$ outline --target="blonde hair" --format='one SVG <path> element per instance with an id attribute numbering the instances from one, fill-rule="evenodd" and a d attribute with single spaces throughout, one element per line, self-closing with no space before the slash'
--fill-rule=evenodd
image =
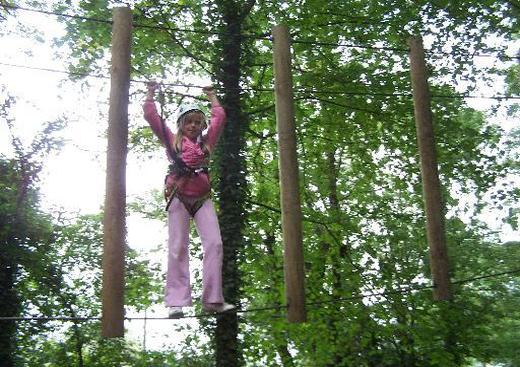
<path id="1" fill-rule="evenodd" d="M 173 146 L 174 150 L 178 153 L 181 152 L 182 146 L 182 140 L 183 136 L 182 131 L 182 127 L 184 123 L 193 117 L 197 116 L 201 116 L 203 119 L 203 123 L 202 130 L 206 129 L 207 125 L 206 118 L 205 114 L 201 111 L 197 110 L 192 110 L 180 116 L 177 122 L 177 132 L 174 137 Z M 204 143 L 202 146 L 202 150 L 207 154 L 207 149 Z"/>

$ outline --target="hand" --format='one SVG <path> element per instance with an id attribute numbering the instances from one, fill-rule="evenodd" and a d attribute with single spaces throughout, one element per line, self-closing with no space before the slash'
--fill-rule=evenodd
<path id="1" fill-rule="evenodd" d="M 219 102 L 214 90 L 213 86 L 205 86 L 204 88 L 203 86 L 203 91 L 206 95 L 208 99 L 211 103 L 212 105 L 219 104 Z"/>
<path id="2" fill-rule="evenodd" d="M 159 84 L 155 81 L 150 81 L 146 83 L 148 84 L 147 85 L 148 91 L 153 93 L 154 92 L 159 88 Z"/>
<path id="3" fill-rule="evenodd" d="M 150 81 L 148 82 L 147 83 L 147 89 L 146 100 L 149 101 L 153 101 L 155 93 L 156 90 L 159 89 L 159 84 L 155 81 Z"/>

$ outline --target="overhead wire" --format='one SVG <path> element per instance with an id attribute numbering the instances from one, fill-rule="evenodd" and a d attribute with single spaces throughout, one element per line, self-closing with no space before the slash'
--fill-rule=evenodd
<path id="1" fill-rule="evenodd" d="M 202 318 L 207 318 L 232 313 L 241 314 L 275 310 L 286 309 L 287 305 L 281 305 L 277 306 L 273 306 L 244 309 L 237 309 L 233 311 L 229 311 L 224 313 L 202 313 L 190 315 L 189 313 L 182 316 L 174 318 L 164 317 L 151 317 L 147 316 L 141 317 L 137 316 L 131 317 L 124 317 L 124 320 L 130 321 L 137 320 L 166 320 Z M 0 317 L 0 321 L 101 321 L 103 317 L 69 317 L 61 316 L 51 317 L 27 316 L 21 317 Z"/>
<path id="2" fill-rule="evenodd" d="M 302 44 L 309 45 L 326 46 L 339 47 L 352 48 L 356 48 L 376 50 L 391 51 L 403 52 L 407 52 L 410 50 L 407 48 L 390 47 L 380 46 L 376 46 L 356 44 L 343 43 L 319 41 L 293 39 L 291 42 L 294 44 Z"/>
<path id="3" fill-rule="evenodd" d="M 0 4 L 0 7 L 16 10 L 22 10 L 22 11 L 38 13 L 60 17 L 68 18 L 107 24 L 112 25 L 113 21 L 109 19 L 103 19 L 91 17 L 77 15 L 58 12 L 32 8 L 28 8 L 20 6 L 8 4 Z M 134 22 L 131 24 L 135 28 L 139 28 L 150 29 L 179 32 L 213 35 L 221 35 L 226 33 L 221 31 L 220 32 L 193 28 L 182 28 L 166 26 L 145 24 Z M 262 34 L 241 34 L 241 36 L 247 38 L 270 39 L 266 32 Z"/>
<path id="4" fill-rule="evenodd" d="M 424 290 L 433 289 L 437 287 L 434 285 L 422 285 L 420 286 L 410 286 L 398 289 L 390 290 L 379 292 L 365 293 L 362 295 L 360 295 L 349 297 L 332 298 L 328 300 L 319 301 L 306 303 L 306 305 L 320 305 L 329 303 L 342 302 L 350 301 L 358 299 L 362 299 L 370 297 L 379 297 L 392 294 L 399 294 L 406 293 L 414 291 L 420 291 Z M 520 268 L 511 270 L 497 273 L 488 274 L 480 276 L 476 276 L 450 282 L 451 285 L 457 285 L 467 283 L 478 280 L 492 278 L 507 275 L 520 273 Z"/>
<path id="5" fill-rule="evenodd" d="M 364 92 L 348 91 L 325 90 L 305 89 L 310 87 L 297 88 L 293 92 L 298 93 L 323 94 L 334 95 L 367 96 L 394 97 L 406 97 L 411 98 L 411 93 L 395 92 L 386 92 L 368 91 Z M 72 75 L 73 76 L 90 77 L 109 80 L 110 76 L 87 73 L 76 72 L 49 68 L 24 65 L 2 62 L 0 62 L 1 65 L 20 68 Z M 431 98 L 458 99 L 462 99 L 466 98 L 477 99 L 514 100 L 520 99 L 520 96 L 498 95 L 483 95 L 459 94 L 452 95 L 431 93 Z M 182 83 L 160 83 L 161 85 L 171 87 L 180 87 L 201 89 L 206 86 L 201 85 Z M 263 92 L 273 92 L 275 88 L 245 87 L 237 88 L 242 91 Z M 130 79 L 130 82 L 146 84 L 149 80 L 142 80 Z M 217 86 L 215 89 L 220 90 Z"/>
<path id="6" fill-rule="evenodd" d="M 62 17 L 94 22 L 108 24 L 112 24 L 113 22 L 112 20 L 102 19 L 69 14 L 50 11 L 45 10 L 41 9 L 29 8 L 11 4 L 0 3 L 0 7 L 7 9 L 18 10 L 29 12 L 39 13 L 49 15 L 59 16 Z"/>
<path id="7" fill-rule="evenodd" d="M 366 92 L 349 91 L 318 90 L 313 89 L 296 88 L 294 89 L 295 93 L 302 92 L 318 94 L 339 95 L 362 96 L 396 97 L 406 97 L 411 98 L 413 93 L 395 92 L 379 92 L 365 91 Z M 520 99 L 520 96 L 498 95 L 473 95 L 466 93 L 449 95 L 445 94 L 430 93 L 430 97 L 435 98 L 458 99 L 468 98 L 477 99 L 495 99 L 499 100 L 508 99 Z"/>
<path id="8" fill-rule="evenodd" d="M 520 273 L 520 268 L 516 268 L 518 269 L 514 269 L 497 273 L 493 273 L 479 276 L 475 276 L 470 278 L 463 279 L 455 281 L 452 281 L 451 284 L 455 284 L 453 285 L 467 283 L 472 281 L 486 279 L 500 276 L 504 275 L 515 274 Z"/>
<path id="9" fill-rule="evenodd" d="M 297 39 L 293 39 L 291 42 L 294 44 L 301 44 L 317 46 L 342 47 L 345 48 L 356 48 L 373 50 L 388 51 L 392 51 L 404 53 L 404 52 L 408 53 L 410 48 L 404 48 L 385 46 L 375 46 L 371 45 L 355 44 L 339 42 L 331 42 L 308 40 Z M 520 55 L 513 56 L 502 53 L 492 54 L 466 53 L 460 53 L 437 51 L 429 50 L 425 50 L 425 54 L 433 55 L 450 56 L 459 55 L 471 57 L 488 57 L 501 59 L 508 60 L 515 60 L 520 59 Z"/>
<path id="10" fill-rule="evenodd" d="M 348 48 L 357 48 L 375 50 L 402 52 L 409 52 L 409 47 L 403 47 L 379 46 L 363 44 L 356 44 L 340 42 L 320 41 L 316 40 L 294 39 L 294 38 L 290 41 L 294 44 L 303 44 L 319 46 L 341 47 Z M 475 52 L 471 53 L 467 52 L 466 53 L 462 52 L 459 53 L 443 51 L 425 50 L 426 54 L 434 55 L 449 56 L 458 55 L 472 57 L 485 57 L 496 58 L 504 60 L 516 60 L 520 59 L 520 53 L 516 55 L 509 55 L 502 51 L 496 51 L 495 54 L 489 53 L 481 53 Z M 349 23 L 359 22 L 359 24 L 369 24 L 373 25 L 378 24 L 382 24 L 390 21 L 380 20 L 375 20 L 369 21 L 370 18 L 362 17 L 354 17 L 346 15 L 340 15 L 345 18 L 350 19 Z M 334 15 L 339 15 L 332 13 L 322 13 L 317 14 Z M 321 27 L 328 26 L 326 25 L 322 25 Z M 295 32 L 291 35 L 294 36 Z M 352 19 L 358 19 L 357 21 Z"/>
<path id="11" fill-rule="evenodd" d="M 294 39 L 290 42 L 297 44 L 304 44 L 322 46 L 340 47 L 351 48 L 356 48 L 387 51 L 405 52 L 409 52 L 409 48 L 384 46 L 364 45 L 339 42 L 333 42 L 299 39 Z M 485 57 L 496 58 L 504 60 L 515 60 L 520 59 L 520 54 L 513 56 L 514 55 L 509 55 L 503 52 L 498 52 L 495 54 L 488 54 L 473 52 L 475 53 L 457 53 L 429 50 L 425 50 L 426 54 L 447 56 L 445 55 L 454 55 L 459 54 L 463 56 L 476 57 Z M 347 23 L 350 23 L 362 25 L 378 25 L 391 22 L 388 20 L 376 20 L 366 17 L 358 17 L 330 12 L 319 12 L 316 14 L 327 15 L 340 16 L 348 19 Z M 332 24 L 314 25 L 322 28 L 337 24 L 333 23 Z"/>
<path id="12" fill-rule="evenodd" d="M 336 297 L 324 300 L 305 302 L 305 306 L 317 306 L 327 304 L 344 302 L 373 297 L 382 297 L 387 295 L 409 293 L 416 291 L 421 291 L 435 288 L 435 285 L 411 285 L 402 288 L 375 292 L 366 293 L 349 297 Z M 243 314 L 257 312 L 287 309 L 289 305 L 277 305 L 275 306 L 270 306 L 246 309 L 237 309 L 233 311 L 229 311 L 224 313 L 203 313 L 191 315 L 186 315 L 177 318 L 159 317 L 125 317 L 124 319 L 129 321 L 136 320 L 171 320 L 214 317 L 232 313 Z M 35 316 L 15 317 L 10 317 L 2 316 L 0 321 L 88 321 L 93 320 L 98 321 L 102 319 L 101 317 L 39 317 Z M 452 285 L 458 285 L 484 279 L 496 278 L 505 275 L 520 274 L 520 268 L 510 270 L 496 273 L 486 274 L 449 282 Z"/>
<path id="13" fill-rule="evenodd" d="M 372 24 L 372 25 L 388 23 L 390 22 L 390 20 L 376 19 L 372 17 L 364 16 L 353 16 L 349 14 L 338 13 L 334 11 L 328 11 L 324 12 L 317 12 L 315 13 L 319 15 L 332 16 L 337 16 L 342 18 L 343 19 L 347 19 L 352 22 L 356 22 L 362 24 Z"/>
<path id="14" fill-rule="evenodd" d="M 62 70 L 50 68 L 32 66 L 17 64 L 4 62 L 0 62 L 0 65 L 11 67 L 21 68 L 31 70 L 36 70 L 50 72 L 55 73 L 66 74 L 72 76 L 90 77 L 94 78 L 105 79 L 110 79 L 110 77 L 103 75 L 98 75 L 89 73 L 85 73 Z"/>
<path id="15" fill-rule="evenodd" d="M 1 65 L 12 67 L 21 68 L 32 70 L 36 70 L 55 73 L 65 74 L 73 76 L 90 77 L 109 80 L 110 76 L 87 73 L 76 72 L 64 70 L 49 68 L 32 66 L 9 63 L 4 62 L 0 62 L 0 66 Z M 160 84 L 164 86 L 174 87 L 178 87 L 193 88 L 201 89 L 205 87 L 204 85 L 191 84 L 183 83 L 175 83 L 161 82 Z M 275 89 L 271 88 L 252 88 L 254 87 L 247 88 L 241 87 L 240 90 L 245 91 L 271 92 Z M 144 80 L 130 79 L 130 82 L 146 84 L 150 80 Z"/>
<path id="16" fill-rule="evenodd" d="M 403 52 L 408 52 L 409 48 L 404 48 L 385 46 L 379 46 L 355 44 L 332 42 L 296 39 L 291 43 L 325 46 L 368 49 L 375 50 Z M 108 24 L 112 24 L 114 21 L 107 19 L 102 19 L 70 14 L 31 8 L 8 4 L 0 4 L 0 7 L 16 10 L 39 13 L 56 16 Z M 226 32 L 209 31 L 201 29 L 189 28 L 181 28 L 165 26 L 143 24 L 134 22 L 132 27 L 181 32 L 214 35 L 220 35 Z M 501 59 L 507 59 L 511 60 L 520 59 L 520 55 L 515 56 L 503 54 L 491 55 L 493 54 L 486 54 L 468 53 L 467 56 L 480 57 L 495 57 Z M 249 38 L 255 38 L 265 40 L 272 40 L 272 37 L 266 32 L 258 34 L 241 34 L 242 37 Z M 453 55 L 455 53 L 425 50 L 426 54 Z"/>
<path id="17" fill-rule="evenodd" d="M 297 44 L 301 44 L 325 46 L 367 49 L 389 51 L 404 52 L 408 52 L 410 48 L 405 48 L 382 46 L 365 45 L 357 44 L 330 42 L 307 40 L 303 40 L 293 39 L 292 43 Z M 0 7 L 16 10 L 20 10 L 70 18 L 108 24 L 113 24 L 112 20 L 102 19 L 49 11 L 40 9 L 28 8 L 15 5 L 5 4 L 0 4 Z M 222 32 L 216 32 L 198 29 L 187 29 L 145 24 L 134 23 L 133 27 L 182 32 L 189 32 L 193 33 L 217 35 L 224 33 Z M 495 57 L 503 59 L 520 59 L 520 55 L 515 56 L 505 55 L 477 54 L 476 53 L 470 54 L 468 52 L 467 56 L 480 57 Z M 255 37 L 259 39 L 273 39 L 270 37 L 266 37 L 267 33 L 257 34 L 246 34 L 240 35 L 246 37 Z M 453 55 L 453 53 L 433 52 L 425 49 L 425 53 L 447 55 Z M 482 97 L 473 97 L 477 99 Z"/>

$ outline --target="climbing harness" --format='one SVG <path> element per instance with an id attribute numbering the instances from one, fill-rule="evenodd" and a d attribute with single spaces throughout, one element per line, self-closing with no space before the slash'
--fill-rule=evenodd
<path id="1" fill-rule="evenodd" d="M 164 195 L 166 202 L 166 210 L 167 212 L 174 198 L 177 197 L 183 204 L 192 217 L 194 217 L 196 213 L 210 196 L 209 192 L 201 197 L 194 198 L 183 195 L 178 192 L 178 186 L 175 184 L 168 184 L 168 177 L 173 174 L 178 178 L 191 177 L 201 174 L 206 174 L 210 171 L 206 165 L 194 168 L 187 165 L 173 148 L 170 141 L 167 137 L 167 132 L 163 114 L 164 97 L 164 93 L 160 88 L 159 90 L 160 118 L 162 131 L 168 156 L 171 162 L 168 167 L 168 173 L 165 178 L 164 187 Z M 201 148 L 207 156 L 208 152 L 201 140 L 199 143 Z"/>
<path id="2" fill-rule="evenodd" d="M 210 191 L 201 197 L 190 197 L 182 195 L 177 192 L 172 197 L 171 202 L 176 196 L 184 206 L 190 215 L 194 217 L 197 212 L 203 205 L 211 196 Z"/>

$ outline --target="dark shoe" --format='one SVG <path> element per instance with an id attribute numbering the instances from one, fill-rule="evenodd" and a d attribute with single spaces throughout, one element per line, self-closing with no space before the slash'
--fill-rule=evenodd
<path id="1" fill-rule="evenodd" d="M 170 306 L 168 310 L 168 317 L 171 319 L 175 319 L 184 317 L 184 313 L 183 312 L 182 307 L 176 306 Z"/>

